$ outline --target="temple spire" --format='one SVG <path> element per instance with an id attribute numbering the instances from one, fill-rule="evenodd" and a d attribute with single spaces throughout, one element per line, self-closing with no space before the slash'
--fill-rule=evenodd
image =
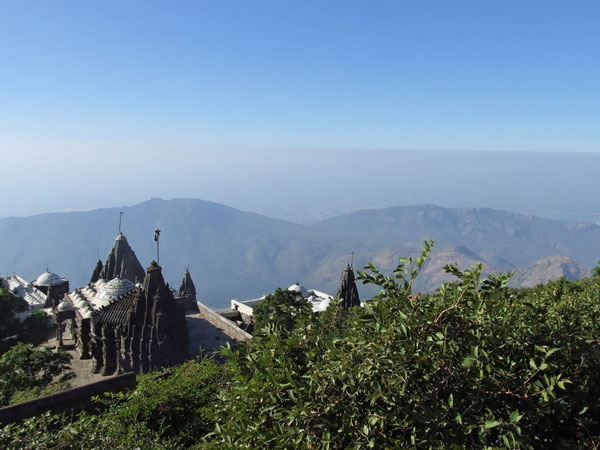
<path id="1" fill-rule="evenodd" d="M 130 281 L 141 280 L 145 278 L 145 272 L 134 252 L 129 245 L 125 236 L 121 232 L 117 237 L 114 245 L 101 272 L 100 277 L 108 281 L 118 277 L 126 279 Z"/>
<path id="2" fill-rule="evenodd" d="M 182 295 L 189 295 L 195 298 L 196 292 L 195 286 L 190 274 L 189 269 L 190 268 L 186 268 L 181 284 L 179 288 L 179 293 Z"/>
<path id="3" fill-rule="evenodd" d="M 345 309 L 355 306 L 360 306 L 360 300 L 358 291 L 355 280 L 353 269 L 349 263 L 342 273 L 340 284 L 338 291 L 337 296 L 341 298 L 341 306 Z"/>
<path id="4" fill-rule="evenodd" d="M 102 271 L 103 267 L 103 265 L 101 260 L 98 256 L 98 259 L 95 267 L 90 280 L 90 283 L 94 283 L 100 279 L 100 275 Z"/>

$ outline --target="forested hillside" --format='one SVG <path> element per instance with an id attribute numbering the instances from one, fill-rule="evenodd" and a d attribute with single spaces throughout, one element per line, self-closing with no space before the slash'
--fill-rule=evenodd
<path id="1" fill-rule="evenodd" d="M 556 221 L 508 212 L 482 208 L 446 208 L 430 205 L 412 206 L 360 211 L 308 225 L 302 225 L 239 210 L 208 201 L 188 199 L 163 200 L 154 199 L 133 206 L 80 212 L 47 214 L 29 217 L 0 219 L 0 274 L 18 273 L 31 281 L 47 268 L 68 278 L 72 288 L 86 285 L 99 255 L 106 258 L 117 234 L 119 211 L 124 211 L 123 231 L 144 267 L 157 256 L 153 233 L 155 228 L 162 229 L 160 261 L 167 281 L 177 286 L 188 265 L 197 288 L 199 299 L 209 306 L 225 307 L 231 298 L 245 299 L 254 298 L 298 281 L 306 286 L 334 294 L 338 287 L 340 274 L 354 253 L 355 266 L 360 267 L 374 260 L 383 270 L 392 271 L 399 256 L 419 253 L 417 242 L 434 237 L 438 240 L 426 277 L 417 283 L 418 290 L 432 292 L 443 281 L 448 280 L 440 269 L 447 263 L 469 264 L 484 260 L 486 270 L 507 271 L 534 264 L 537 260 L 558 255 L 569 257 L 579 264 L 593 266 L 600 255 L 600 225 Z M 368 298 L 377 291 L 368 287 L 360 287 L 362 298 Z M 516 279 L 527 281 L 525 274 Z"/>

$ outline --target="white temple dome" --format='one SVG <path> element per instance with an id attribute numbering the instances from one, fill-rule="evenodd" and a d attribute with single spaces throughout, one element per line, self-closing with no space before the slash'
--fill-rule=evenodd
<path id="1" fill-rule="evenodd" d="M 38 277 L 34 284 L 40 286 L 51 286 L 58 285 L 64 283 L 64 280 L 58 275 L 52 272 L 46 271 Z"/>
<path id="2" fill-rule="evenodd" d="M 107 303 L 114 299 L 119 297 L 129 292 L 135 288 L 135 284 L 130 281 L 126 279 L 120 278 L 115 278 L 111 280 L 102 284 L 101 288 L 100 288 L 96 298 L 101 303 Z"/>
<path id="3" fill-rule="evenodd" d="M 71 309 L 72 305 L 72 304 L 66 301 L 62 301 L 57 307 L 58 311 L 65 311 Z"/>
<path id="4" fill-rule="evenodd" d="M 308 297 L 308 291 L 303 286 L 298 283 L 296 283 L 288 288 L 288 291 L 300 293 L 304 298 Z"/>

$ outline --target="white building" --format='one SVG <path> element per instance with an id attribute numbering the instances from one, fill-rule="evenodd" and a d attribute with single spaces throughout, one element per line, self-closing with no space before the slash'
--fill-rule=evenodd
<path id="1" fill-rule="evenodd" d="M 296 283 L 288 288 L 289 291 L 296 292 L 302 295 L 304 299 L 311 303 L 313 312 L 315 313 L 325 311 L 334 297 L 324 292 L 313 289 L 308 290 L 298 283 Z M 265 300 L 266 296 L 265 295 L 257 299 L 253 299 L 245 301 L 239 301 L 235 299 L 231 299 L 231 309 L 249 318 L 253 316 L 253 308 L 261 303 Z"/>

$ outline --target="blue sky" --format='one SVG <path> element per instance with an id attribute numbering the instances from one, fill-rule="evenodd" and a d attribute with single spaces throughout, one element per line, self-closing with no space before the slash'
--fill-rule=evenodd
<path id="1" fill-rule="evenodd" d="M 455 151 L 600 152 L 600 2 L 596 1 L 257 1 L 12 1 L 0 0 L 0 151 L 18 167 L 27 166 L 35 179 L 57 173 L 53 184 L 34 184 L 23 196 L 33 199 L 41 190 L 65 197 L 74 187 L 55 180 L 69 178 L 97 185 L 103 183 L 116 158 L 125 165 L 147 159 L 146 170 L 166 156 L 206 165 L 218 158 L 224 171 L 238 170 L 221 162 L 236 160 L 236 152 L 269 149 L 301 158 L 303 149 L 374 149 Z M 81 207 L 83 203 L 74 200 L 56 208 Z M 20 209 L 15 212 L 45 210 L 42 206 Z M 124 183 L 119 192 L 130 192 L 131 186 Z M 88 159 L 104 156 L 91 167 Z M 178 170 L 176 163 L 169 163 L 170 170 Z M 17 181 L 5 176 L 4 183 Z M 191 188 L 180 194 L 194 194 Z"/>
<path id="2" fill-rule="evenodd" d="M 597 151 L 600 134 L 600 26 L 600 2 L 423 1 L 314 2 L 304 1 L 83 2 L 79 1 L 33 2 L 0 2 L 0 102 L 1 133 L 17 138 L 21 136 L 79 139 L 179 139 L 203 144 L 430 149 Z"/>

